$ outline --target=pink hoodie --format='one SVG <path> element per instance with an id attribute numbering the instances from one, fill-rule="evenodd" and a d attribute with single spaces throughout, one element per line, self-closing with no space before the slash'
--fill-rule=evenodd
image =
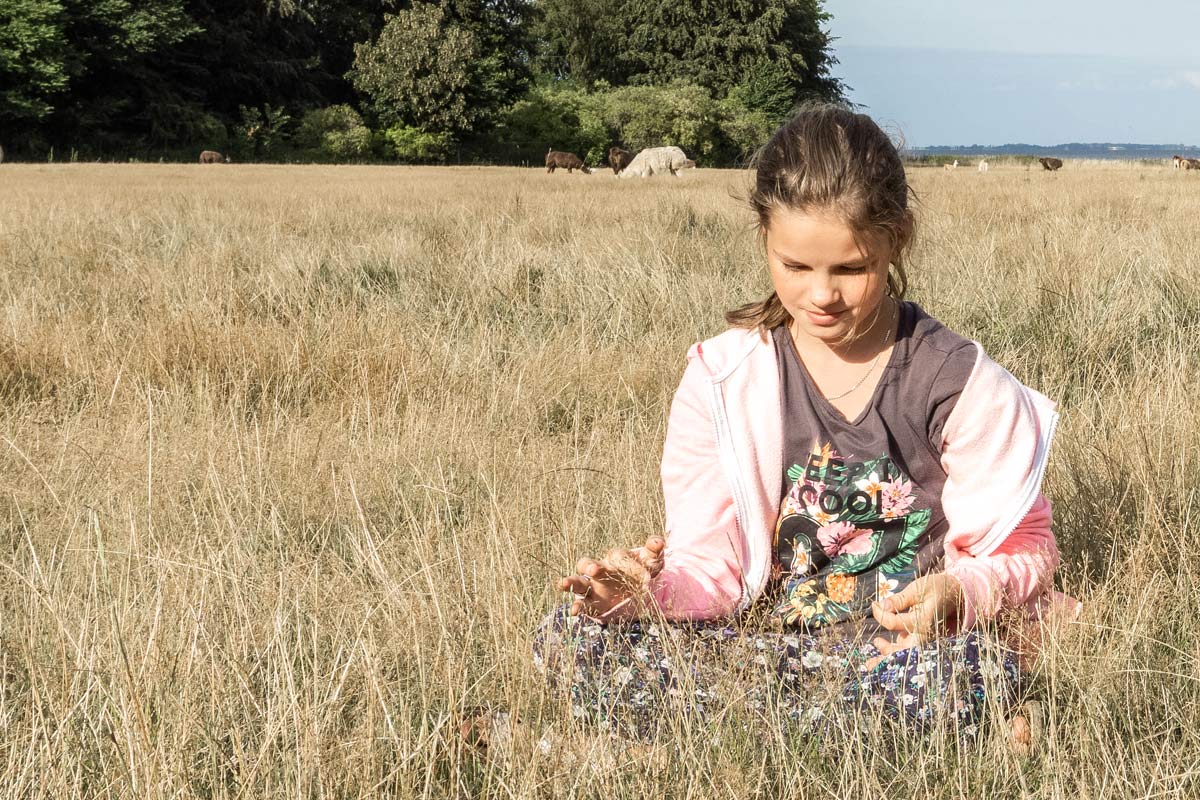
<path id="1" fill-rule="evenodd" d="M 782 497 L 782 426 L 778 369 L 774 346 L 755 331 L 733 329 L 690 348 L 687 367 L 671 407 L 662 463 L 667 539 L 664 569 L 650 586 L 658 606 L 669 619 L 713 619 L 744 610 L 761 595 L 772 564 L 773 532 Z M 944 429 L 941 462 L 947 476 L 941 501 L 948 526 L 945 538 L 945 570 L 963 584 L 965 603 L 962 630 L 995 616 L 1001 609 L 1023 607 L 1034 613 L 1047 599 L 1059 555 L 1051 529 L 1050 505 L 1040 490 L 1058 414 L 1052 401 L 1024 385 L 989 358 L 976 342 L 979 357 Z"/>

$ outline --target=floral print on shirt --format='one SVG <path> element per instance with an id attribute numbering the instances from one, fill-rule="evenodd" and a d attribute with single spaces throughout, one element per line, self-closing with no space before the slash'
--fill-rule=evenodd
<path id="1" fill-rule="evenodd" d="M 806 466 L 794 465 L 786 472 L 791 485 L 782 502 L 775 533 L 776 577 L 783 581 L 783 597 L 774 611 L 789 625 L 813 629 L 867 615 L 871 603 L 898 591 L 915 578 L 914 561 L 931 517 L 931 509 L 921 506 L 912 482 L 887 455 L 859 462 L 841 457 L 828 443 L 814 448 Z"/>

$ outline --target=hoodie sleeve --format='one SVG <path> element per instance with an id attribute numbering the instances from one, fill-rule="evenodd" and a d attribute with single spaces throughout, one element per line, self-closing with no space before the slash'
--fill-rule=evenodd
<path id="1" fill-rule="evenodd" d="M 957 579 L 963 587 L 964 606 L 959 626 L 963 631 L 974 627 L 978 622 L 994 619 L 1001 610 L 1008 608 L 1032 608 L 1050 590 L 1053 576 L 1060 558 L 1051 529 L 1051 509 L 1049 501 L 1040 494 L 1033 507 L 1017 528 L 1002 541 L 995 551 L 986 556 L 960 556 L 946 569 L 947 573 Z"/>
<path id="2" fill-rule="evenodd" d="M 963 586 L 964 606 L 960 629 L 967 629 L 982 621 L 992 619 L 1004 608 L 1034 609 L 1049 589 L 1060 556 L 1051 530 L 1051 506 L 1040 491 L 1057 416 L 1052 401 L 1023 385 L 993 361 L 976 344 L 978 355 L 973 369 L 942 428 L 941 462 L 947 476 L 941 500 L 948 525 L 945 541 L 946 571 Z"/>
<path id="3" fill-rule="evenodd" d="M 741 537 L 733 497 L 721 467 L 709 397 L 709 375 L 694 346 L 685 373 L 671 405 L 661 467 L 665 511 L 667 544 L 663 570 L 653 581 L 650 588 L 657 604 L 667 618 L 696 620 L 716 618 L 734 613 L 742 594 Z"/>

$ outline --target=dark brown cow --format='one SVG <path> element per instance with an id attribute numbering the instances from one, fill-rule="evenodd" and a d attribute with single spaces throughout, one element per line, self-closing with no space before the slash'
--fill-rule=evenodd
<path id="1" fill-rule="evenodd" d="M 545 161 L 548 173 L 553 173 L 556 168 L 566 168 L 569 174 L 575 169 L 579 169 L 586 174 L 591 174 L 591 170 L 587 167 L 581 159 L 572 153 L 560 151 L 555 151 L 551 149 L 547 153 Z"/>
<path id="2" fill-rule="evenodd" d="M 1055 171 L 1059 169 L 1063 166 L 1063 160 L 1056 158 L 1049 158 L 1043 157 L 1038 159 L 1040 164 L 1042 165 L 1045 170 L 1051 171 Z"/>
<path id="3" fill-rule="evenodd" d="M 1182 159 L 1182 167 L 1186 170 L 1200 170 L 1200 159 L 1184 158 L 1186 159 Z"/>
<path id="4" fill-rule="evenodd" d="M 634 155 L 630 152 L 614 145 L 608 152 L 608 161 L 615 174 L 618 174 L 633 161 Z"/>
<path id="5" fill-rule="evenodd" d="M 227 163 L 228 159 L 218 152 L 209 150 L 205 150 L 200 153 L 199 159 L 199 163 L 204 164 L 212 164 Z"/>

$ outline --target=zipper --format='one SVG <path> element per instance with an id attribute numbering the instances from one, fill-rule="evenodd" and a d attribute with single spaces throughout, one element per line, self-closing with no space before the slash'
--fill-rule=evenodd
<path id="1" fill-rule="evenodd" d="M 1041 493 L 1041 486 L 1048 463 L 1051 444 L 1055 433 L 1059 417 L 1058 412 L 1052 411 L 1044 436 L 1039 436 L 1038 450 L 1035 454 L 1035 469 L 1025 494 L 1017 508 L 1017 513 L 1000 528 L 995 528 L 982 542 L 978 552 L 973 552 L 973 555 L 985 557 L 992 554 L 1000 545 L 1019 525 L 1029 512 L 1037 498 Z"/>
<path id="2" fill-rule="evenodd" d="M 709 380 L 709 400 L 718 448 L 731 486 L 736 520 L 739 527 L 745 552 L 745 557 L 749 562 L 749 568 L 753 569 L 756 562 L 754 537 L 750 535 L 751 527 L 747 524 L 746 513 L 750 507 L 741 475 L 742 475 L 724 412 L 724 406 L 720 386 L 716 381 Z M 757 590 L 758 577 L 750 574 L 746 563 L 742 563 L 742 594 L 738 607 L 739 612 L 749 606 L 752 599 L 751 582 Z M 744 554 L 739 552 L 739 559 Z"/>

